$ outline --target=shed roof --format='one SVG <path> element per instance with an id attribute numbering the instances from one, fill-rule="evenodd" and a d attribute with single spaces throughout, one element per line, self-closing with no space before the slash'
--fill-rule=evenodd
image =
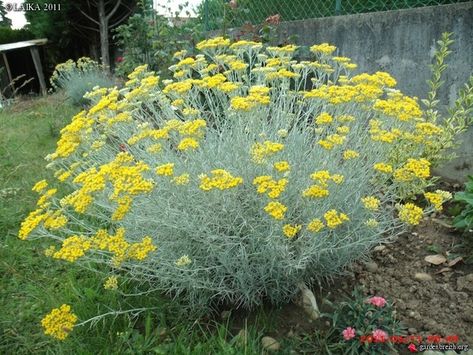
<path id="1" fill-rule="evenodd" d="M 12 43 L 5 44 L 1 44 L 0 47 L 0 53 L 17 49 L 25 48 L 29 47 L 42 45 L 46 44 L 48 40 L 45 38 L 41 39 L 39 39 L 24 41 Z"/>

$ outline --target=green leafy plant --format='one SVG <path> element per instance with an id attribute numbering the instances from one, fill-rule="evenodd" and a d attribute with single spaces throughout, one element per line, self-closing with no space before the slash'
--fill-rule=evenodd
<path id="1" fill-rule="evenodd" d="M 136 67 L 143 64 L 147 64 L 149 69 L 153 70 L 162 77 L 166 77 L 168 73 L 167 68 L 172 64 L 173 54 L 176 48 L 185 49 L 192 53 L 193 46 L 198 40 L 202 39 L 203 28 L 201 23 L 195 19 L 190 18 L 181 23 L 180 12 L 185 12 L 187 17 L 191 14 L 185 5 L 181 5 L 176 13 L 170 18 L 160 15 L 153 10 L 148 0 L 139 1 L 139 11 L 128 19 L 126 23 L 118 27 L 115 31 L 114 38 L 124 53 L 116 63 L 115 74 L 121 77 L 125 77 Z M 171 9 L 161 4 L 164 12 L 170 13 Z"/>
<path id="2" fill-rule="evenodd" d="M 465 191 L 459 192 L 454 195 L 454 200 L 463 203 L 464 206 L 460 214 L 455 217 L 453 221 L 453 224 L 456 228 L 466 230 L 471 230 L 473 227 L 473 176 L 468 176 L 468 180 L 465 184 Z"/>
<path id="3" fill-rule="evenodd" d="M 450 46 L 455 42 L 452 38 L 452 33 L 445 32 L 437 43 L 437 46 L 434 53 L 434 60 L 430 67 L 431 67 L 432 76 L 428 83 L 430 89 L 428 93 L 427 98 L 422 100 L 425 107 L 425 115 L 427 120 L 432 123 L 442 125 L 443 131 L 438 140 L 427 151 L 430 160 L 434 166 L 438 165 L 446 160 L 454 158 L 456 154 L 450 149 L 457 147 L 459 142 L 456 138 L 461 133 L 466 131 L 473 123 L 473 74 L 459 91 L 458 96 L 453 106 L 448 109 L 448 114 L 442 114 L 438 104 L 442 104 L 438 98 L 438 90 L 443 86 L 442 75 L 448 67 L 446 60 L 451 53 Z"/>

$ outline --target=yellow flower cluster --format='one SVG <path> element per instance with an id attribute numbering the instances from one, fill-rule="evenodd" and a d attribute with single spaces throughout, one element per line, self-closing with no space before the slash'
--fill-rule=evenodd
<path id="1" fill-rule="evenodd" d="M 260 86 L 252 86 L 249 91 L 249 95 L 245 97 L 236 96 L 231 99 L 231 107 L 236 110 L 246 111 L 250 110 L 258 105 L 268 105 L 270 102 L 270 98 L 269 93 L 270 89 L 268 87 Z"/>
<path id="2" fill-rule="evenodd" d="M 266 205 L 264 209 L 269 215 L 278 220 L 282 220 L 284 217 L 285 212 L 287 211 L 287 207 L 281 203 L 277 201 L 271 201 Z"/>
<path id="3" fill-rule="evenodd" d="M 111 252 L 113 256 L 112 263 L 117 267 L 127 260 L 136 260 L 141 261 L 147 258 L 149 254 L 157 249 L 153 243 L 151 237 L 145 236 L 140 242 L 130 243 L 125 239 L 125 228 L 122 227 L 117 229 L 115 235 L 111 235 L 104 229 L 99 230 L 91 239 L 90 237 L 91 248 L 98 250 Z"/>
<path id="4" fill-rule="evenodd" d="M 290 164 L 286 161 L 281 161 L 274 163 L 274 168 L 279 172 L 285 172 L 290 170 Z"/>
<path id="5" fill-rule="evenodd" d="M 180 257 L 175 263 L 176 266 L 181 267 L 186 266 L 192 263 L 192 261 L 189 257 L 188 255 L 184 255 Z"/>
<path id="6" fill-rule="evenodd" d="M 296 225 L 287 224 L 283 226 L 283 232 L 286 237 L 290 239 L 291 239 L 302 229 L 302 225 L 300 225 L 296 224 Z"/>
<path id="7" fill-rule="evenodd" d="M 395 117 L 402 121 L 407 121 L 420 118 L 422 116 L 422 112 L 416 100 L 412 98 L 403 95 L 399 93 L 391 94 L 391 97 L 385 100 L 377 100 L 373 106 L 373 108 L 384 113 L 384 114 Z"/>
<path id="8" fill-rule="evenodd" d="M 387 173 L 388 174 L 393 172 L 393 169 L 391 165 L 390 164 L 382 163 L 375 163 L 373 167 L 376 170 L 383 173 Z"/>
<path id="9" fill-rule="evenodd" d="M 215 49 L 221 47 L 226 47 L 230 45 L 230 40 L 222 37 L 215 37 L 210 39 L 199 42 L 196 46 L 197 50 L 211 49 Z"/>
<path id="10" fill-rule="evenodd" d="M 304 190 L 302 194 L 304 197 L 319 198 L 327 197 L 329 194 L 329 190 L 325 188 L 318 185 L 311 185 L 310 187 Z"/>
<path id="11" fill-rule="evenodd" d="M 280 151 L 284 148 L 284 145 L 280 143 L 268 141 L 264 141 L 263 143 L 256 143 L 252 146 L 251 151 L 251 155 L 254 162 L 259 164 L 265 162 L 265 158 L 271 155 L 273 155 Z"/>
<path id="12" fill-rule="evenodd" d="M 60 340 L 64 340 L 69 334 L 72 330 L 78 319 L 76 315 L 71 312 L 71 306 L 64 304 L 57 308 L 54 309 L 41 320 L 41 323 L 44 329 L 44 333 L 53 337 Z"/>
<path id="13" fill-rule="evenodd" d="M 411 181 L 416 178 L 427 179 L 430 175 L 430 162 L 423 158 L 421 159 L 408 159 L 404 166 L 398 169 L 394 173 L 394 177 L 396 181 L 402 182 L 406 182 Z"/>
<path id="14" fill-rule="evenodd" d="M 350 220 L 348 216 L 344 213 L 338 212 L 334 209 L 331 209 L 324 214 L 324 217 L 326 221 L 327 227 L 334 229 L 345 222 Z"/>
<path id="15" fill-rule="evenodd" d="M 337 134 L 331 134 L 325 139 L 317 141 L 319 145 L 325 149 L 330 150 L 334 148 L 334 147 L 338 145 L 342 145 L 345 141 L 346 140 L 346 136 L 341 135 Z"/>
<path id="16" fill-rule="evenodd" d="M 223 169 L 216 169 L 211 171 L 212 177 L 210 177 L 205 174 L 200 177 L 201 182 L 199 187 L 204 191 L 209 191 L 213 189 L 217 189 L 222 190 L 233 188 L 243 183 L 243 178 L 239 177 L 233 177 L 230 173 Z"/>
<path id="17" fill-rule="evenodd" d="M 179 143 L 177 147 L 177 149 L 182 151 L 193 150 L 197 149 L 199 147 L 199 143 L 196 139 L 192 138 L 183 138 Z"/>
<path id="18" fill-rule="evenodd" d="M 118 287 L 118 279 L 116 275 L 108 277 L 104 283 L 103 287 L 108 290 L 116 290 Z"/>
<path id="19" fill-rule="evenodd" d="M 273 180 L 271 176 L 258 176 L 253 180 L 253 184 L 257 186 L 257 192 L 261 194 L 268 192 L 268 197 L 273 198 L 278 198 L 285 188 L 288 182 L 288 179 Z"/>
<path id="20" fill-rule="evenodd" d="M 314 45 L 310 47 L 310 51 L 314 53 L 321 53 L 327 55 L 329 55 L 333 53 L 336 49 L 336 47 L 327 43 L 321 43 L 323 44 L 315 45 Z"/>
<path id="21" fill-rule="evenodd" d="M 175 177 L 172 181 L 177 185 L 185 185 L 189 183 L 190 181 L 190 175 L 186 173 L 180 175 Z"/>
<path id="22" fill-rule="evenodd" d="M 444 208 L 443 207 L 442 205 L 445 201 L 450 200 L 452 196 L 450 192 L 439 190 L 434 191 L 436 192 L 428 192 L 424 193 L 424 195 L 427 201 L 428 201 L 434 206 L 435 210 L 440 211 Z"/>
<path id="23" fill-rule="evenodd" d="M 333 117 L 329 114 L 325 112 L 322 112 L 315 120 L 316 124 L 321 125 L 328 124 L 333 122 Z"/>
<path id="24" fill-rule="evenodd" d="M 412 203 L 406 203 L 400 207 L 399 216 L 400 220 L 412 225 L 418 225 L 423 215 L 423 209 L 417 206 Z"/>
<path id="25" fill-rule="evenodd" d="M 343 153 L 343 158 L 344 160 L 348 160 L 353 159 L 359 157 L 359 153 L 353 150 L 345 150 Z"/>
<path id="26" fill-rule="evenodd" d="M 102 165 L 98 170 L 94 167 L 77 175 L 73 182 L 82 185 L 82 187 L 65 197 L 60 203 L 64 206 L 72 206 L 77 213 L 85 213 L 88 207 L 93 201 L 93 193 L 105 189 L 107 181 L 110 181 L 113 187 L 113 192 L 110 196 L 110 200 L 118 202 L 121 211 L 114 219 L 119 220 L 128 209 L 131 203 L 130 199 L 136 195 L 147 193 L 153 189 L 153 181 L 144 179 L 142 173 L 150 169 L 145 163 L 141 162 L 135 163 L 133 156 L 126 152 L 121 152 L 109 163 Z"/>
<path id="27" fill-rule="evenodd" d="M 73 262 L 85 255 L 85 253 L 90 249 L 92 245 L 91 241 L 87 238 L 83 236 L 71 236 L 64 240 L 61 248 L 53 254 L 53 258 L 65 260 L 71 262 Z"/>
<path id="28" fill-rule="evenodd" d="M 365 208 L 373 211 L 379 210 L 378 209 L 380 205 L 380 200 L 373 196 L 367 196 L 361 199 L 361 200 Z"/>
<path id="29" fill-rule="evenodd" d="M 156 174 L 164 176 L 172 176 L 174 171 L 174 163 L 166 163 L 168 164 L 164 164 L 157 167 L 155 171 L 156 171 Z"/>
<path id="30" fill-rule="evenodd" d="M 325 225 L 324 224 L 320 219 L 316 218 L 314 219 L 312 219 L 307 226 L 307 230 L 311 231 L 309 232 L 317 233 L 323 229 Z"/>

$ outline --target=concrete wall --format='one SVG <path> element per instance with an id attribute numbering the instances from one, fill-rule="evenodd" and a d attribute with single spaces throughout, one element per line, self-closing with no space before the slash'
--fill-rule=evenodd
<path id="1" fill-rule="evenodd" d="M 444 76 L 445 84 L 439 94 L 442 104 L 450 105 L 455 101 L 457 91 L 473 73 L 473 1 L 463 3 L 395 11 L 391 11 L 288 22 L 280 24 L 279 34 L 281 41 L 292 35 L 297 35 L 297 44 L 304 45 L 326 42 L 336 45 L 339 49 L 339 55 L 350 57 L 359 65 L 359 70 L 364 72 L 387 71 L 397 79 L 399 88 L 408 95 L 424 98 L 428 90 L 426 82 L 430 77 L 429 65 L 431 61 L 435 44 L 444 31 L 453 32 L 455 42 L 451 48 L 452 52 L 448 60 L 449 67 Z M 473 174 L 473 126 L 463 137 L 463 143 L 457 152 L 459 158 L 439 169 L 439 174 L 448 179 L 460 181 L 464 181 L 467 174 Z"/>

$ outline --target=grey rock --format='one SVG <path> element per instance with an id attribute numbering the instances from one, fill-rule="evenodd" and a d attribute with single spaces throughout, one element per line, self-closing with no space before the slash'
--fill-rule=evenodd
<path id="1" fill-rule="evenodd" d="M 280 348 L 280 343 L 272 337 L 266 336 L 262 338 L 261 341 L 263 348 L 269 351 L 278 351 Z"/>
<path id="2" fill-rule="evenodd" d="M 416 280 L 423 281 L 431 281 L 433 280 L 432 276 L 426 273 L 415 273 L 414 277 Z"/>
<path id="3" fill-rule="evenodd" d="M 378 264 L 375 262 L 366 262 L 365 265 L 366 270 L 370 272 L 376 272 L 378 269 Z"/>

